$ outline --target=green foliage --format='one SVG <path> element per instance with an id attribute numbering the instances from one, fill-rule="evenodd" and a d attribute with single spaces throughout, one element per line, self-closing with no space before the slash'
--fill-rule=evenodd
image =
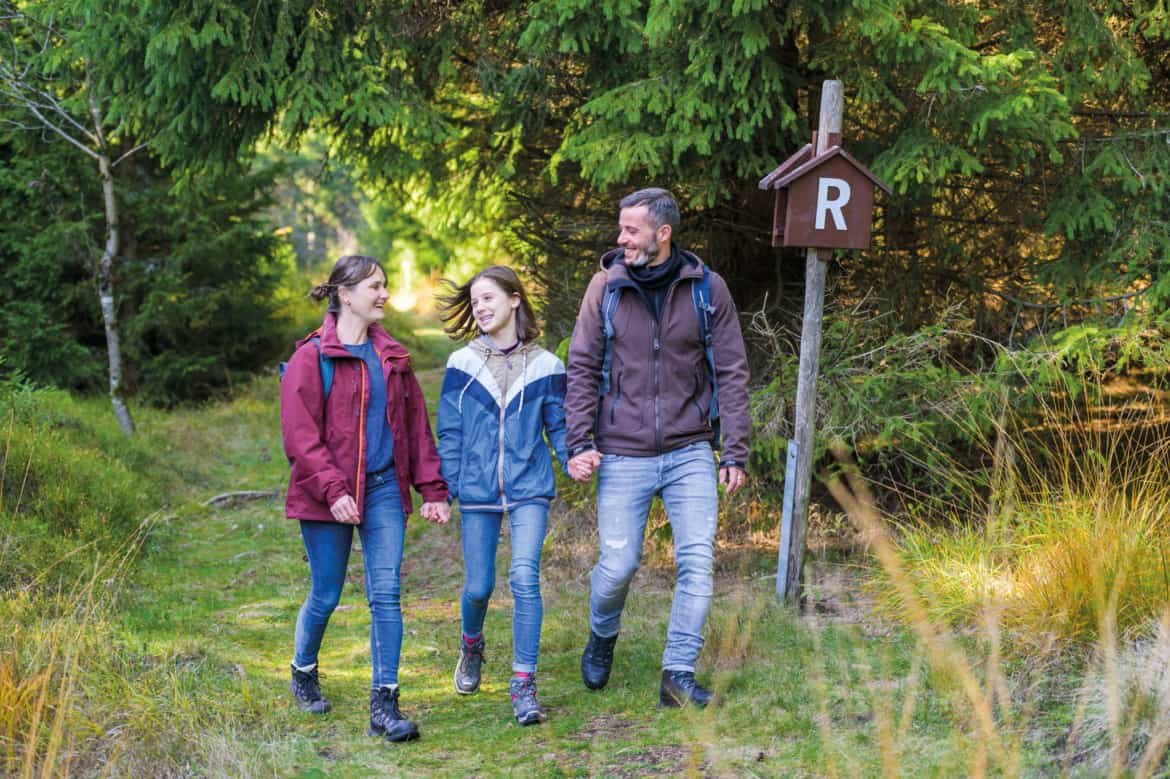
<path id="1" fill-rule="evenodd" d="M 292 281 L 292 259 L 287 248 L 258 215 L 267 205 L 272 176 L 268 171 L 248 176 L 222 180 L 213 185 L 169 198 L 152 198 L 150 189 L 127 199 L 139 255 L 124 262 L 124 293 L 133 315 L 125 319 L 126 350 L 143 400 L 160 405 L 224 395 L 234 385 L 284 352 L 287 325 L 278 312 L 277 288 Z M 167 186 L 165 179 L 155 187 Z"/>
<path id="2" fill-rule="evenodd" d="M 957 319 L 945 320 L 907 335 L 887 329 L 891 323 L 872 316 L 872 311 L 859 309 L 826 317 L 822 346 L 821 369 L 817 384 L 816 431 L 813 460 L 823 463 L 831 446 L 844 443 L 867 471 L 942 497 L 953 491 L 953 463 L 965 452 L 977 447 L 994 430 L 1013 377 L 996 370 L 993 352 L 984 373 L 973 373 L 956 359 L 969 335 Z M 766 369 L 773 382 L 754 393 L 752 401 L 756 435 L 753 441 L 752 462 L 778 480 L 783 476 L 797 381 L 798 357 L 783 348 L 773 348 L 773 361 Z M 964 477 L 979 479 L 978 472 L 964 469 Z"/>
<path id="3" fill-rule="evenodd" d="M 969 321 L 952 312 L 948 318 L 906 334 L 893 329 L 892 317 L 876 315 L 872 308 L 859 307 L 847 312 L 832 310 L 825 318 L 815 420 L 814 461 L 831 468 L 830 448 L 843 444 L 869 477 L 884 484 L 913 505 L 944 507 L 970 500 L 970 493 L 985 489 L 995 478 L 991 454 L 996 436 L 1011 413 L 1020 425 L 1051 423 L 1056 402 L 1066 403 L 1074 414 L 1102 401 L 1102 388 L 1115 376 L 1137 373 L 1160 383 L 1170 367 L 1167 327 L 1138 323 L 1113 324 L 1108 318 L 1086 320 L 1012 350 L 975 336 Z M 784 475 L 796 393 L 799 357 L 786 344 L 796 337 L 757 315 L 754 329 L 772 357 L 761 369 L 771 382 L 753 392 L 753 465 L 778 482 Z"/>
<path id="4" fill-rule="evenodd" d="M 131 451 L 141 443 L 119 442 L 113 429 L 98 433 L 93 426 L 109 427 L 114 423 L 82 411 L 63 391 L 37 388 L 24 381 L 10 379 L 0 386 L 0 438 L 3 442 L 0 469 L 0 590 L 33 585 L 52 587 L 59 580 L 68 581 L 95 556 L 118 550 L 152 508 L 151 492 L 132 467 L 143 452 Z M 116 442 L 118 448 L 112 451 L 108 445 Z"/>
<path id="5" fill-rule="evenodd" d="M 276 291 L 292 270 L 284 246 L 258 215 L 267 205 L 272 176 L 265 172 L 223 180 L 179 194 L 170 192 L 171 179 L 142 156 L 123 163 L 121 200 L 124 249 L 116 275 L 127 385 L 150 403 L 167 404 L 222 394 L 244 375 L 275 359 L 285 337 Z M 0 356 L 40 384 L 87 390 L 101 389 L 106 383 L 105 335 L 92 278 L 104 231 L 96 171 L 68 148 L 24 135 L 0 138 L 8 153 L 0 163 L 0 206 L 23 217 L 0 224 L 0 328 Z"/>

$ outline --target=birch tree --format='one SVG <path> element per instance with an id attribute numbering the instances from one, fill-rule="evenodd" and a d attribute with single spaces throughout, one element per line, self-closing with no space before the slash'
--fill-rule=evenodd
<path id="1" fill-rule="evenodd" d="M 85 56 L 84 47 L 74 47 L 72 36 L 79 33 L 85 20 L 58 13 L 51 7 L 0 0 L 0 98 L 6 110 L 0 117 L 5 128 L 47 134 L 79 150 L 97 166 L 100 177 L 106 230 L 103 249 L 96 265 L 95 282 L 106 334 L 110 400 L 122 431 L 129 436 L 134 430 L 133 420 L 123 397 L 122 366 L 115 288 L 116 266 L 122 241 L 115 174 L 119 165 L 146 145 L 129 143 L 109 117 L 107 104 L 91 59 Z"/>

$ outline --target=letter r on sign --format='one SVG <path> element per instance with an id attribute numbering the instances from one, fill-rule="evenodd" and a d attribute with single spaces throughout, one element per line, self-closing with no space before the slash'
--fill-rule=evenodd
<path id="1" fill-rule="evenodd" d="M 832 218 L 835 229 L 842 231 L 847 229 L 842 209 L 849 201 L 851 197 L 851 189 L 849 183 L 842 179 L 825 177 L 818 179 L 818 191 L 815 212 L 815 229 L 820 230 L 825 229 L 825 218 L 827 212 L 832 212 Z M 830 197 L 830 190 L 835 190 L 835 197 Z"/>

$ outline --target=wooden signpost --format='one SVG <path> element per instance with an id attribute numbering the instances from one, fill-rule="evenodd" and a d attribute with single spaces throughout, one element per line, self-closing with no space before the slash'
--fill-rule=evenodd
<path id="1" fill-rule="evenodd" d="M 812 141 L 760 181 L 759 188 L 776 190 L 772 246 L 806 247 L 805 292 L 795 416 L 794 440 L 789 440 L 777 581 L 777 596 L 792 603 L 799 603 L 807 532 L 807 521 L 815 427 L 816 378 L 818 374 L 827 263 L 833 249 L 864 249 L 869 247 L 875 186 L 889 193 L 889 188 L 842 148 L 843 83 L 833 79 L 823 83 L 818 128 Z"/>

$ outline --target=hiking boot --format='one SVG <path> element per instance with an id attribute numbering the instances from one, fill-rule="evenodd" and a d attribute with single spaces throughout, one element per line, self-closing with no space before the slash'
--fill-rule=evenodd
<path id="1" fill-rule="evenodd" d="M 308 671 L 299 671 L 295 665 L 291 665 L 290 689 L 296 700 L 299 709 L 306 712 L 317 714 L 323 714 L 331 711 L 331 705 L 323 696 L 320 689 L 317 665 Z"/>
<path id="2" fill-rule="evenodd" d="M 523 726 L 546 721 L 547 717 L 538 701 L 535 675 L 531 674 L 527 676 L 513 676 L 510 682 L 510 696 L 514 715 L 519 724 Z"/>
<path id="3" fill-rule="evenodd" d="M 583 680 L 586 687 L 592 690 L 599 690 L 606 686 L 609 678 L 613 660 L 613 651 L 617 638 L 617 634 L 611 637 L 601 637 L 591 631 L 589 638 L 581 659 L 581 671 Z"/>
<path id="4" fill-rule="evenodd" d="M 712 693 L 697 683 L 693 672 L 663 670 L 660 687 L 660 707 L 684 707 L 692 704 L 699 707 L 705 707 L 713 701 Z"/>
<path id="5" fill-rule="evenodd" d="M 371 736 L 380 735 L 392 742 L 402 742 L 419 738 L 419 731 L 417 726 L 403 715 L 399 708 L 399 688 L 385 686 L 371 692 L 370 707 L 370 723 L 367 735 Z"/>
<path id="6" fill-rule="evenodd" d="M 482 636 L 470 645 L 464 638 L 460 638 L 460 655 L 454 675 L 454 683 L 457 694 L 468 695 L 476 692 L 480 684 L 485 642 Z"/>

